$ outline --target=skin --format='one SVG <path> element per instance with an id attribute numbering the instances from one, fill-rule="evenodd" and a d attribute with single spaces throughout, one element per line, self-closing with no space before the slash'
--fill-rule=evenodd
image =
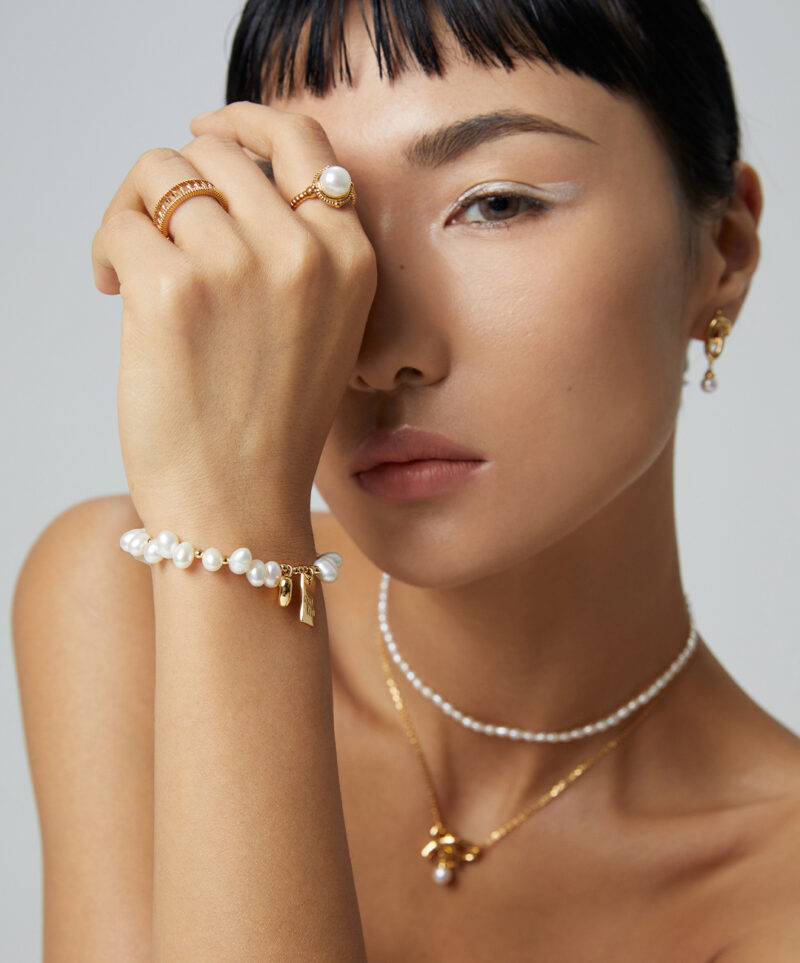
<path id="1" fill-rule="evenodd" d="M 389 617 L 400 647 L 420 674 L 477 717 L 535 728 L 569 728 L 609 713 L 660 673 L 682 646 L 688 630 L 673 519 L 673 438 L 686 350 L 718 308 L 736 321 L 758 260 L 759 180 L 751 166 L 738 163 L 735 194 L 718 217 L 696 227 L 688 259 L 685 213 L 663 148 L 639 107 L 582 78 L 526 64 L 511 73 L 473 66 L 451 49 L 444 79 L 408 72 L 391 85 L 379 78 L 368 39 L 351 5 L 345 30 L 355 86 L 272 103 L 317 119 L 358 188 L 357 214 L 304 203 L 296 220 L 283 206 L 329 149 L 315 131 L 257 107 L 263 142 L 274 136 L 277 198 L 231 140 L 254 152 L 253 112 L 223 111 L 193 122 L 194 143 L 138 165 L 112 204 L 97 246 L 97 287 L 116 294 L 116 265 L 127 279 L 124 361 L 137 346 L 172 391 L 192 389 L 205 404 L 200 418 L 179 395 L 157 394 L 147 423 L 141 379 L 121 406 L 128 432 L 121 433 L 132 495 L 76 507 L 43 542 L 15 603 L 15 638 L 48 852 L 48 943 L 58 954 L 91 938 L 104 948 L 75 958 L 118 958 L 117 942 L 151 960 L 151 921 L 157 959 L 362 959 L 372 962 L 537 959 L 748 963 L 797 959 L 800 741 L 747 698 L 704 644 L 644 722 L 607 757 L 461 875 L 454 890 L 434 886 L 418 854 L 432 822 L 421 774 L 390 700 L 375 649 L 375 602 L 381 569 L 392 572 Z M 603 745 L 606 735 L 555 746 L 490 739 L 456 726 L 400 679 L 448 827 L 477 843 Z M 320 592 L 318 646 L 244 585 L 143 567 L 95 547 L 137 525 L 192 531 L 199 543 L 248 544 L 258 530 L 298 557 L 335 549 L 346 559 L 338 582 Z M 488 459 L 482 472 L 451 493 L 403 505 L 382 504 L 348 476 L 354 446 L 372 427 L 408 423 L 440 431 Z M 519 106 L 572 126 L 595 143 L 529 132 L 500 139 L 435 170 L 411 169 L 401 160 L 406 139 L 467 114 Z M 333 515 L 313 515 L 313 546 L 299 514 L 276 526 L 262 469 L 304 480 L 322 396 L 347 376 L 314 477 Z M 243 254 L 217 202 L 196 198 L 172 218 L 177 248 L 156 247 L 148 212 L 165 187 L 185 175 L 187 159 L 229 191 L 258 258 Z M 547 211 L 517 215 L 492 228 L 447 216 L 466 188 L 501 181 L 548 201 Z M 257 397 L 265 412 L 299 386 L 308 407 L 278 435 L 242 438 L 241 399 Z M 369 269 L 359 223 L 375 255 L 377 286 L 352 372 L 320 347 L 352 340 Z M 169 485 L 145 458 L 174 463 L 171 428 L 180 442 L 195 430 L 210 484 L 185 471 Z M 157 341 L 173 330 L 200 355 L 177 380 Z M 327 240 L 335 216 L 337 261 L 319 258 L 303 233 L 306 260 L 288 257 L 306 227 Z M 251 469 L 239 494 L 259 491 L 258 505 L 231 496 L 230 455 Z M 76 544 L 87 557 L 55 588 L 51 572 Z M 182 245 L 191 271 L 169 299 L 162 294 Z M 162 287 L 153 303 L 136 304 L 152 287 L 145 251 L 154 251 Z M 281 335 L 285 365 L 262 365 Z M 330 269 L 330 296 L 320 292 L 320 264 Z"/>
<path id="2" fill-rule="evenodd" d="M 346 557 L 341 583 L 327 590 L 343 799 L 368 948 L 377 954 L 394 933 L 420 929 L 420 960 L 438 922 L 452 920 L 475 954 L 530 949 L 532 921 L 539 946 L 579 952 L 575 925 L 595 934 L 624 924 L 630 937 L 673 947 L 679 919 L 686 958 L 706 959 L 785 907 L 798 879 L 778 851 L 795 828 L 800 790 L 800 741 L 752 702 L 717 661 L 705 641 L 646 722 L 579 783 L 461 877 L 459 897 L 434 887 L 410 855 L 424 843 L 431 820 L 420 772 L 388 695 L 373 641 L 379 571 L 392 573 L 389 614 L 394 635 L 413 668 L 453 703 L 481 719 L 532 728 L 570 728 L 604 716 L 646 686 L 679 653 L 689 631 L 674 524 L 674 438 L 686 352 L 719 307 L 735 323 L 759 259 L 760 182 L 751 165 L 736 163 L 736 191 L 719 216 L 694 226 L 695 253 L 687 258 L 685 210 L 664 149 L 639 105 L 576 75 L 522 63 L 512 72 L 475 66 L 450 45 L 443 79 L 409 70 L 391 84 L 380 78 L 364 27 L 351 15 L 346 33 L 354 87 L 341 84 L 319 99 L 304 91 L 268 103 L 317 118 L 358 189 L 358 214 L 378 257 L 378 286 L 358 358 L 314 478 L 333 516 L 315 521 L 319 544 Z M 468 732 L 421 698 L 399 677 L 448 824 L 469 840 L 480 841 L 606 742 L 606 734 L 559 746 L 521 745 Z M 373 427 L 408 423 L 441 432 L 487 458 L 489 466 L 449 494 L 392 505 L 364 492 L 348 472 L 355 445 Z M 401 147 L 413 136 L 462 116 L 521 107 L 577 129 L 596 143 L 541 133 L 518 133 L 486 144 L 435 170 L 405 164 Z M 513 181 L 523 193 L 551 203 L 543 213 L 520 206 L 497 216 L 481 204 L 448 219 L 456 198 L 477 184 Z M 752 892 L 752 867 L 738 867 L 743 846 L 770 857 L 771 900 Z M 400 878 L 414 894 L 425 887 L 425 904 L 386 905 L 386 886 Z M 408 870 L 373 857 L 388 850 Z M 732 892 L 750 895 L 747 915 Z"/>

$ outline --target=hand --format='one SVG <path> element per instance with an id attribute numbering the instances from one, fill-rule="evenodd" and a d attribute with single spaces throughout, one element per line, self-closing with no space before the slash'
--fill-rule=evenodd
<path id="1" fill-rule="evenodd" d="M 118 413 L 122 457 L 133 502 L 144 524 L 171 528 L 190 538 L 193 526 L 222 516 L 252 526 L 268 520 L 273 512 L 308 514 L 311 489 L 319 458 L 359 350 L 376 285 L 375 254 L 351 202 L 338 210 L 313 197 L 292 210 L 287 201 L 310 184 L 315 172 L 337 161 L 323 128 L 311 117 L 241 101 L 192 122 L 195 139 L 180 151 L 156 148 L 141 155 L 110 203 L 92 245 L 95 284 L 102 293 L 121 294 L 123 301 Z M 174 243 L 156 228 L 150 217 L 161 196 L 178 182 L 191 179 L 208 179 L 227 197 L 229 212 L 212 197 L 192 197 L 179 206 L 168 225 Z M 272 160 L 275 183 L 267 179 L 252 155 Z"/>

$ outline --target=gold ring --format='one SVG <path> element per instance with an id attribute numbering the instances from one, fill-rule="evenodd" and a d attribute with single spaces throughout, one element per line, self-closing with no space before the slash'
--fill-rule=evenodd
<path id="1" fill-rule="evenodd" d="M 188 180 L 175 185 L 162 196 L 155 208 L 152 218 L 154 224 L 164 236 L 169 237 L 168 228 L 169 220 L 177 208 L 185 201 L 192 197 L 201 196 L 210 196 L 217 200 L 227 212 L 228 206 L 226 198 L 212 183 L 202 180 Z"/>
<path id="2" fill-rule="evenodd" d="M 293 197 L 289 203 L 292 210 L 305 200 L 315 196 L 330 206 L 341 208 L 349 202 L 356 203 L 356 194 L 352 180 L 346 169 L 338 165 L 329 165 L 314 174 L 311 185 Z"/>

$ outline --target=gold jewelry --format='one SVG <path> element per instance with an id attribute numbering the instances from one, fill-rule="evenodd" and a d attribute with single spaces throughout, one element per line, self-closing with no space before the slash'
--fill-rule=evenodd
<path id="1" fill-rule="evenodd" d="M 569 774 L 554 785 L 531 805 L 519 813 L 501 827 L 492 831 L 486 841 L 480 845 L 470 843 L 445 828 L 439 807 L 431 776 L 417 737 L 392 674 L 382 642 L 382 638 L 378 635 L 378 648 L 387 683 L 394 705 L 402 717 L 406 733 L 418 757 L 425 779 L 435 823 L 430 829 L 430 840 L 421 851 L 421 856 L 437 861 L 432 876 L 436 883 L 447 884 L 454 879 L 454 869 L 477 859 L 483 851 L 498 842 L 535 812 L 560 795 L 570 784 L 619 744 L 622 739 L 636 727 L 661 699 L 666 689 L 666 685 L 656 698 L 645 705 L 637 716 L 625 728 L 609 741 L 595 754 L 572 769 Z"/>
<path id="2" fill-rule="evenodd" d="M 317 197 L 329 205 L 338 208 L 342 207 L 350 201 L 355 205 L 356 201 L 356 195 L 352 180 L 346 169 L 338 165 L 329 165 L 315 173 L 311 185 L 293 197 L 290 201 L 290 207 L 294 209 L 305 200 L 313 197 Z"/>
<path id="3" fill-rule="evenodd" d="M 277 587 L 279 605 L 284 608 L 292 602 L 292 576 L 300 574 L 300 620 L 312 627 L 315 623 L 315 604 L 314 593 L 315 577 L 323 582 L 332 582 L 338 579 L 342 558 L 337 552 L 325 552 L 318 556 L 312 565 L 293 565 L 272 560 L 265 562 L 255 558 L 247 547 L 240 547 L 227 556 L 215 547 L 204 549 L 196 548 L 191 542 L 183 541 L 172 531 L 163 530 L 155 537 L 150 536 L 143 527 L 126 531 L 120 538 L 120 547 L 137 559 L 151 565 L 155 565 L 166 559 L 171 559 L 176 568 L 186 569 L 197 559 L 201 561 L 204 570 L 215 572 L 225 564 L 233 574 L 244 575 L 253 587 Z"/>
<path id="4" fill-rule="evenodd" d="M 155 208 L 152 218 L 154 224 L 164 236 L 169 237 L 168 228 L 169 221 L 175 211 L 184 201 L 197 196 L 210 196 L 217 200 L 227 212 L 228 206 L 226 198 L 212 183 L 204 180 L 188 180 L 175 185 L 162 196 Z"/>
<path id="5" fill-rule="evenodd" d="M 717 383 L 712 364 L 721 353 L 725 338 L 730 334 L 732 327 L 732 322 L 722 314 L 721 309 L 717 309 L 715 316 L 709 323 L 706 331 L 705 352 L 708 359 L 708 366 L 700 387 L 708 393 L 717 389 Z"/>

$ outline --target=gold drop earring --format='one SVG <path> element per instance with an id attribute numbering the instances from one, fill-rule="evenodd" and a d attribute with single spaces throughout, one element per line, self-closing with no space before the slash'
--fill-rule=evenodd
<path id="1" fill-rule="evenodd" d="M 708 366 L 700 387 L 708 393 L 717 389 L 717 381 L 713 369 L 713 363 L 721 353 L 725 338 L 729 335 L 732 328 L 732 321 L 723 315 L 721 309 L 717 309 L 714 318 L 710 321 L 706 331 L 705 344 L 705 352 L 708 359 Z"/>

